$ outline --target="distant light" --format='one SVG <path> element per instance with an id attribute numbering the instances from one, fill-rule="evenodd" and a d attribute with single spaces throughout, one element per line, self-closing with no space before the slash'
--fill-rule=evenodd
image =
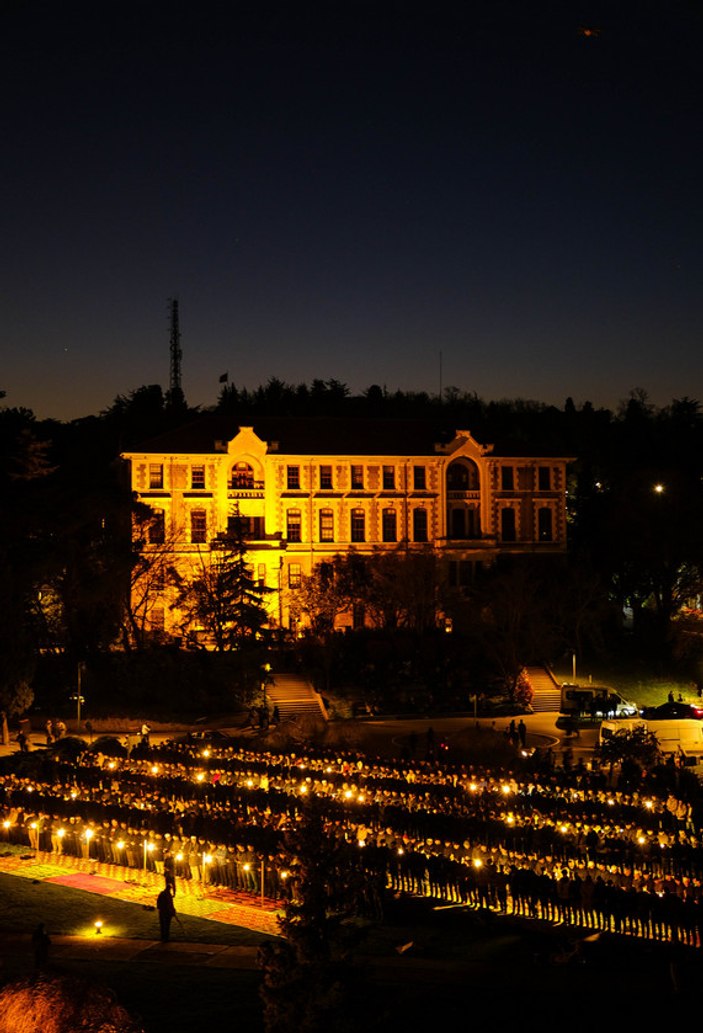
<path id="1" fill-rule="evenodd" d="M 665 491 L 665 485 L 659 482 L 653 486 L 653 491 L 657 494 L 663 494 Z"/>
<path id="2" fill-rule="evenodd" d="M 96 935 L 100 935 L 103 925 L 103 921 L 98 919 L 94 922 L 95 927 Z"/>

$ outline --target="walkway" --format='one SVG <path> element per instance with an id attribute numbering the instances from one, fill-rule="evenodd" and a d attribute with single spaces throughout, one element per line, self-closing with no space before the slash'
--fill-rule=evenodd
<path id="1" fill-rule="evenodd" d="M 163 885 L 163 877 L 154 872 L 143 872 L 128 868 L 65 855 L 37 852 L 32 854 L 0 856 L 0 871 L 35 881 L 42 881 L 85 891 L 144 906 L 154 906 L 156 897 Z M 275 936 L 279 935 L 278 916 L 280 907 L 277 902 L 218 886 L 203 888 L 200 883 L 178 877 L 176 897 L 179 917 L 191 916 L 234 925 L 257 932 Z"/>

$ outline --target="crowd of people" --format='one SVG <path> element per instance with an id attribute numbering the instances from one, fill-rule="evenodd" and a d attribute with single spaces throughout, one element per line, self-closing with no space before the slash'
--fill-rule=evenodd
<path id="1" fill-rule="evenodd" d="M 577 766 L 530 765 L 510 771 L 431 760 L 373 758 L 354 751 L 263 752 L 241 747 L 214 748 L 196 744 L 149 745 L 148 736 L 129 756 L 114 758 L 89 750 L 75 762 L 47 754 L 32 774 L 0 773 L 1 834 L 9 842 L 59 855 L 65 853 L 163 875 L 166 888 L 175 893 L 176 877 L 196 881 L 204 887 L 220 885 L 280 899 L 288 892 L 295 875 L 285 838 L 313 798 L 347 876 L 345 884 L 357 910 L 380 918 L 386 893 L 424 895 L 441 902 L 581 927 L 703 947 L 703 855 L 701 794 L 671 765 L 646 775 L 635 791 L 611 786 L 607 773 Z"/>

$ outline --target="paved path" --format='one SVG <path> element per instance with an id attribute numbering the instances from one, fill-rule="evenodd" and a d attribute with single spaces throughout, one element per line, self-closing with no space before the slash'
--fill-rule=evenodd
<path id="1" fill-rule="evenodd" d="M 256 946 L 230 946 L 218 944 L 184 942 L 180 940 L 163 943 L 158 941 L 107 936 L 64 936 L 51 934 L 50 960 L 52 965 L 66 960 L 81 960 L 115 962 L 136 962 L 148 964 L 194 965 L 204 968 L 254 970 L 258 968 Z M 0 932 L 0 950 L 2 954 L 25 955 L 29 958 L 32 953 L 31 933 L 14 933 Z"/>
<path id="2" fill-rule="evenodd" d="M 163 877 L 151 872 L 143 873 L 121 866 L 101 864 L 86 859 L 39 852 L 31 854 L 28 850 L 27 854 L 0 856 L 0 871 L 14 876 L 61 885 L 144 906 L 154 906 L 156 897 L 163 885 Z M 198 883 L 178 877 L 176 898 L 179 916 L 192 916 L 237 926 L 268 935 L 279 935 L 278 919 L 279 907 L 277 902 L 221 887 L 203 887 Z"/>

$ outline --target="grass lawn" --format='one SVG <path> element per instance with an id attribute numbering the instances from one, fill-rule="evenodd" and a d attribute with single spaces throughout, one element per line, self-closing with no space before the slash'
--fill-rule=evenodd
<path id="1" fill-rule="evenodd" d="M 577 683 L 588 684 L 591 678 L 593 685 L 602 685 L 611 687 L 620 693 L 624 698 L 636 703 L 640 706 L 654 706 L 666 702 L 670 690 L 677 699 L 680 692 L 686 702 L 693 702 L 698 700 L 696 691 L 690 681 L 649 675 L 644 672 L 627 672 L 596 665 L 585 665 L 577 670 Z M 573 678 L 573 669 L 569 666 L 554 666 L 553 672 L 558 682 L 571 682 Z"/>
<path id="2" fill-rule="evenodd" d="M 189 1033 L 201 1027 L 231 1029 L 233 1014 L 238 1016 L 237 1029 L 256 1031 L 261 1029 L 261 1010 L 258 997 L 259 972 L 211 968 L 174 963 L 116 962 L 90 958 L 63 960 L 54 967 L 63 974 L 80 975 L 106 983 L 115 993 L 120 1003 L 142 1018 L 149 1033 Z M 51 936 L 67 935 L 95 937 L 93 922 L 100 917 L 104 923 L 103 935 L 148 940 L 158 939 L 158 920 L 156 911 L 103 896 L 0 873 L 0 945 L 2 949 L 0 983 L 27 976 L 33 971 L 30 934 L 41 920 Z M 190 942 L 247 946 L 262 944 L 268 937 L 238 927 L 183 915 L 184 930 L 174 924 L 174 938 Z M 26 933 L 26 945 L 4 941 L 3 933 Z"/>
<path id="3" fill-rule="evenodd" d="M 680 1019 L 696 1010 L 702 951 L 689 952 L 682 967 L 683 991 L 674 996 L 669 968 L 671 955 L 667 947 L 606 938 L 586 954 L 586 965 L 563 965 L 554 959 L 577 934 L 574 930 L 516 922 L 492 914 L 482 915 L 464 908 L 434 908 L 429 901 L 390 899 L 384 921 L 360 928 L 361 939 L 354 952 L 363 1009 L 369 1016 L 358 1028 L 370 1032 L 429 1028 L 438 1021 L 465 1029 L 468 1014 L 492 1013 L 491 1024 L 500 1029 L 524 1023 L 526 1003 L 533 1019 L 561 1016 L 572 1031 L 593 1029 L 594 1008 L 601 1033 L 621 1028 L 620 1005 L 626 995 L 630 1021 L 664 1020 L 673 1006 Z M 189 1033 L 202 1028 L 261 1033 L 260 972 L 210 968 L 181 961 L 105 961 L 90 956 L 83 960 L 60 961 L 59 972 L 95 979 L 110 987 L 123 1005 L 142 1020 L 148 1033 Z M 87 932 L 96 914 L 96 895 L 0 874 L 0 945 L 3 949 L 0 984 L 32 972 L 29 934 L 37 921 L 44 921 L 50 934 Z M 100 910 L 106 929 L 119 928 L 121 936 L 153 938 L 156 930 L 156 914 L 136 905 L 99 898 Z M 187 918 L 187 938 L 198 942 L 244 944 L 262 942 L 264 936 L 201 919 Z M 4 933 L 26 932 L 27 948 L 8 951 Z M 396 948 L 413 944 L 401 953 Z"/>

